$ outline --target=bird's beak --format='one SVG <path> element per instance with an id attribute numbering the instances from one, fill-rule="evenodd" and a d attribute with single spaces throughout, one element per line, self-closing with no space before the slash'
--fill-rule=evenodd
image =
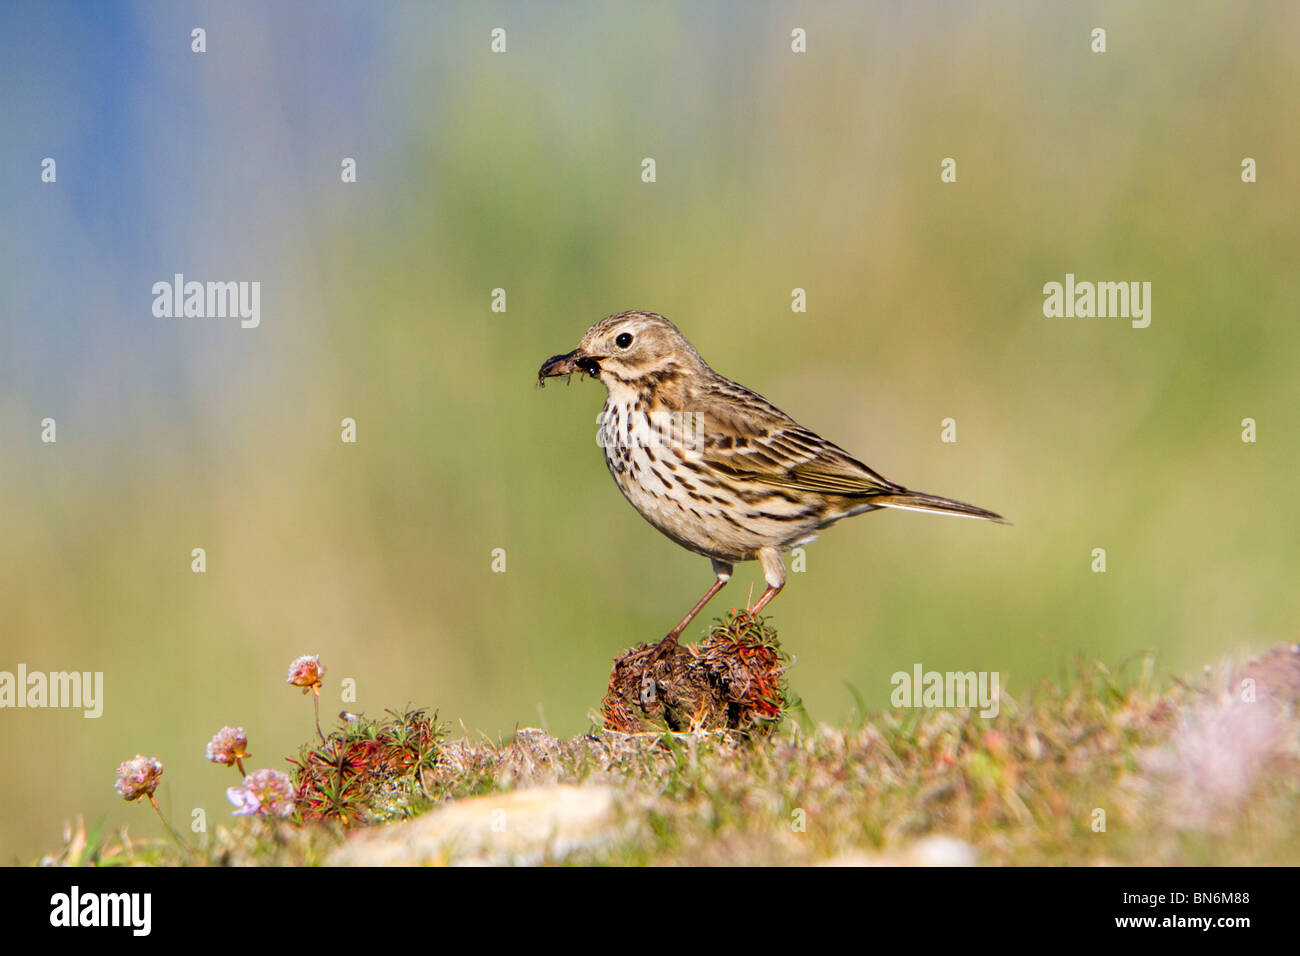
<path id="1" fill-rule="evenodd" d="M 544 363 L 539 370 L 538 377 L 539 384 L 544 383 L 545 378 L 568 375 L 578 372 L 594 377 L 599 376 L 600 366 L 596 359 L 586 354 L 580 349 L 576 349 L 566 354 L 553 356 Z"/>

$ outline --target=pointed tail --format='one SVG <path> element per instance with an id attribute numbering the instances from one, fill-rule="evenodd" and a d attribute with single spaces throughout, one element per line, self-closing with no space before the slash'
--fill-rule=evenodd
<path id="1" fill-rule="evenodd" d="M 928 494 L 907 491 L 897 493 L 872 496 L 871 503 L 876 506 L 954 515 L 988 520 L 1005 524 L 1011 523 L 1001 516 L 991 511 L 958 501 Z"/>

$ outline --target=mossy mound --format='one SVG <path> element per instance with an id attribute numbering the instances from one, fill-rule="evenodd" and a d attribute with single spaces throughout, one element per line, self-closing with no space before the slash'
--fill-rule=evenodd
<path id="1" fill-rule="evenodd" d="M 775 728 L 791 705 L 784 677 L 789 663 L 780 648 L 775 631 L 764 619 L 742 611 L 734 611 L 712 625 L 699 645 L 674 646 L 654 660 L 655 644 L 641 644 L 625 652 L 615 662 L 601 711 L 605 729 L 623 732 L 726 730 L 766 733 Z"/>

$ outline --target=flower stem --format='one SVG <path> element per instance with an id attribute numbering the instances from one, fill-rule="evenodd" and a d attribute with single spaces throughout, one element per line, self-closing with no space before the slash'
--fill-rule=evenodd
<path id="1" fill-rule="evenodd" d="M 170 824 L 162 812 L 160 807 L 152 793 L 146 795 L 157 813 L 165 828 L 182 850 L 188 854 L 195 854 L 194 849 L 187 844 L 176 830 Z"/>

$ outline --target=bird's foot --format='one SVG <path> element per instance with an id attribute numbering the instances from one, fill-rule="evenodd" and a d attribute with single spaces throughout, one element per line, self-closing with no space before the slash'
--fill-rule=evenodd
<path id="1" fill-rule="evenodd" d="M 645 662 L 645 666 L 648 668 L 657 662 L 678 645 L 678 634 L 670 633 L 661 640 L 653 649 Z"/>

